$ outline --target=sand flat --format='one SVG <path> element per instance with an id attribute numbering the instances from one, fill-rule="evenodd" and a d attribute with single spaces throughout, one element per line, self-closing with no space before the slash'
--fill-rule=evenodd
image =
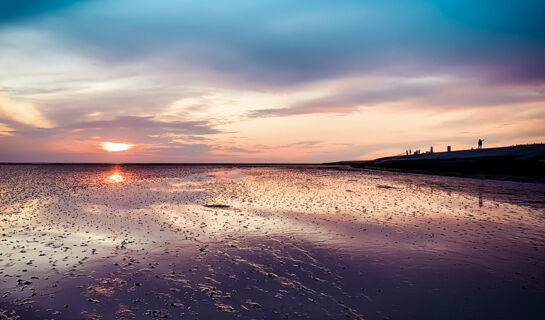
<path id="1" fill-rule="evenodd" d="M 5 318 L 40 319 L 150 319 L 187 317 L 191 319 L 272 318 L 330 319 L 335 318 L 384 319 L 437 318 L 542 318 L 545 314 L 545 268 L 545 186 L 538 184 L 403 174 L 341 168 L 301 167 L 173 166 L 81 165 L 68 166 L 40 165 L 2 165 L 0 169 L 0 206 L 2 237 L 0 244 L 0 315 Z"/>

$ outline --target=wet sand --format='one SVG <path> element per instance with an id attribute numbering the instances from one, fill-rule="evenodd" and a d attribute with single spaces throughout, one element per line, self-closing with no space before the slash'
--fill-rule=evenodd
<path id="1" fill-rule="evenodd" d="M 164 318 L 213 319 L 249 318 L 260 319 L 331 319 L 348 318 L 371 319 L 543 319 L 545 313 L 545 185 L 537 184 L 319 167 L 154 166 L 82 165 L 59 166 L 37 165 L 2 165 L 0 169 L 0 207 L 2 236 L 0 244 L 0 319 L 160 319 Z"/>

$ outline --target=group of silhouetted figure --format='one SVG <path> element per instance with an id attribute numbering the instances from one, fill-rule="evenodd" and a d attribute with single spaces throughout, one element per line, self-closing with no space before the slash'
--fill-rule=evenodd
<path id="1" fill-rule="evenodd" d="M 410 155 L 417 155 L 421 154 L 421 153 L 420 149 L 414 151 L 414 152 L 410 149 L 408 150 L 406 150 L 405 155 L 409 156 Z M 482 149 L 484 139 L 478 139 L 477 149 Z M 433 153 L 433 146 L 431 146 L 429 152 L 425 152 L 428 153 Z M 451 146 L 448 146 L 447 148 L 447 152 L 450 152 L 451 150 Z M 474 150 L 472 146 L 471 150 Z"/>

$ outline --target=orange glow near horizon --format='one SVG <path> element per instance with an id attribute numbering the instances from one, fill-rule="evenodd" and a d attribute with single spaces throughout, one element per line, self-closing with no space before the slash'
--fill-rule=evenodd
<path id="1" fill-rule="evenodd" d="M 104 150 L 108 152 L 117 152 L 130 150 L 130 149 L 135 146 L 133 144 L 121 143 L 106 142 L 102 142 L 101 145 L 103 149 Z"/>

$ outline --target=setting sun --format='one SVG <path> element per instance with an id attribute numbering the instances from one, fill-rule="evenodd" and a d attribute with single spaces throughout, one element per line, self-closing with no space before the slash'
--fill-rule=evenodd
<path id="1" fill-rule="evenodd" d="M 104 150 L 110 152 L 116 152 L 129 150 L 134 146 L 133 144 L 119 143 L 108 142 L 104 142 L 100 144 Z"/>

